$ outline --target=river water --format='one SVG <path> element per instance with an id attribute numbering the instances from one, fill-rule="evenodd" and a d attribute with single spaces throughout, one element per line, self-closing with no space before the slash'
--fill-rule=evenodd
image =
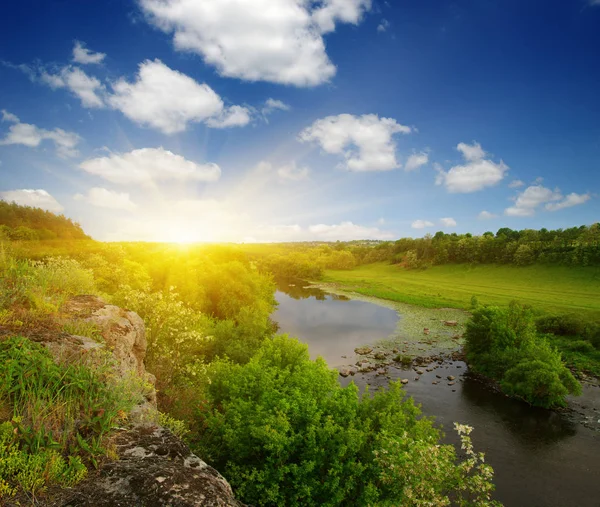
<path id="1" fill-rule="evenodd" d="M 421 404 L 424 415 L 433 416 L 446 433 L 446 441 L 456 444 L 458 440 L 452 430 L 453 422 L 467 423 L 475 428 L 472 435 L 476 450 L 485 452 L 486 460 L 494 467 L 496 488 L 495 498 L 508 507 L 600 507 L 600 432 L 582 425 L 566 414 L 535 408 L 491 391 L 469 375 L 467 366 L 460 361 L 446 362 L 432 371 L 419 376 L 412 370 L 391 365 L 386 374 L 393 380 L 407 378 L 406 392 Z M 280 325 L 280 332 L 288 333 L 307 343 L 312 357 L 321 356 L 333 367 L 351 364 L 355 361 L 354 347 L 375 343 L 391 335 L 401 317 L 395 310 L 367 302 L 351 300 L 343 296 L 329 295 L 318 289 L 303 287 L 303 282 L 282 285 L 276 295 L 279 306 L 272 318 Z M 353 380 L 360 388 L 368 384 L 374 387 L 385 386 L 390 379 L 368 372 L 339 380 L 345 385 Z M 600 388 L 590 386 L 584 388 L 583 402 L 600 424 Z M 457 378 L 452 386 L 445 378 L 450 375 Z"/>

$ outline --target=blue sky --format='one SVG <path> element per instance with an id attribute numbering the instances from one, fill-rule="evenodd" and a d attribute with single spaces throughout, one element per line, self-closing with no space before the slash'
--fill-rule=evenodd
<path id="1" fill-rule="evenodd" d="M 515 0 L 400 1 L 358 0 L 108 0 L 101 2 L 23 0 L 2 6 L 4 23 L 0 36 L 0 198 L 59 211 L 79 221 L 93 237 L 103 240 L 236 241 L 386 239 L 444 231 L 480 233 L 501 228 L 566 228 L 599 220 L 600 158 L 600 0 L 526 2 Z"/>

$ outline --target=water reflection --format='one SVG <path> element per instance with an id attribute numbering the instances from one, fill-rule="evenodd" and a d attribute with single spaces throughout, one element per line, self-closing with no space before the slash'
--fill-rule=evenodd
<path id="1" fill-rule="evenodd" d="M 560 413 L 539 408 L 531 407 L 524 403 L 501 395 L 492 393 L 479 382 L 467 376 L 461 390 L 461 394 L 467 404 L 480 410 L 488 413 L 488 415 L 502 422 L 503 426 L 515 436 L 523 446 L 533 450 L 575 435 L 577 431 L 577 424 Z"/>
<path id="2" fill-rule="evenodd" d="M 312 297 L 319 301 L 325 301 L 327 298 L 339 301 L 349 301 L 350 299 L 344 295 L 328 294 L 318 288 L 309 286 L 306 281 L 294 279 L 285 279 L 277 281 L 278 290 L 296 300 L 307 299 Z"/>
<path id="3" fill-rule="evenodd" d="M 275 294 L 279 305 L 272 316 L 273 320 L 277 322 L 281 331 L 296 337 L 309 345 L 311 357 L 322 356 L 330 366 L 334 367 L 346 364 L 352 359 L 354 348 L 385 338 L 394 332 L 399 318 L 395 311 L 375 305 L 325 293 L 317 289 L 304 289 L 301 282 L 297 285 L 284 287 Z"/>

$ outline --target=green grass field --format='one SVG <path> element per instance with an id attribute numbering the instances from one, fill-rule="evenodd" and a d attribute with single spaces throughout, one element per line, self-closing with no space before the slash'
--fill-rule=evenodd
<path id="1" fill-rule="evenodd" d="M 487 265 L 455 265 L 437 266 L 424 270 L 406 270 L 398 266 L 380 263 L 357 267 L 349 271 L 327 271 L 323 283 L 333 284 L 343 289 L 374 297 L 428 307 L 448 307 L 468 309 L 473 295 L 477 297 L 480 304 L 506 305 L 513 300 L 532 305 L 535 309 L 552 313 L 574 313 L 594 319 L 600 318 L 600 267 L 529 266 L 525 267 Z"/>

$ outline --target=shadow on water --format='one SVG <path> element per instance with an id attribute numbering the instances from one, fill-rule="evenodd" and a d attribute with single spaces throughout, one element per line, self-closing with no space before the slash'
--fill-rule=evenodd
<path id="1" fill-rule="evenodd" d="M 501 394 L 492 392 L 485 386 L 467 374 L 462 385 L 461 395 L 468 406 L 486 413 L 491 417 L 499 421 L 507 431 L 520 441 L 521 445 L 533 450 L 573 436 L 577 433 L 577 424 L 560 413 L 530 406 L 525 403 L 507 397 Z"/>

